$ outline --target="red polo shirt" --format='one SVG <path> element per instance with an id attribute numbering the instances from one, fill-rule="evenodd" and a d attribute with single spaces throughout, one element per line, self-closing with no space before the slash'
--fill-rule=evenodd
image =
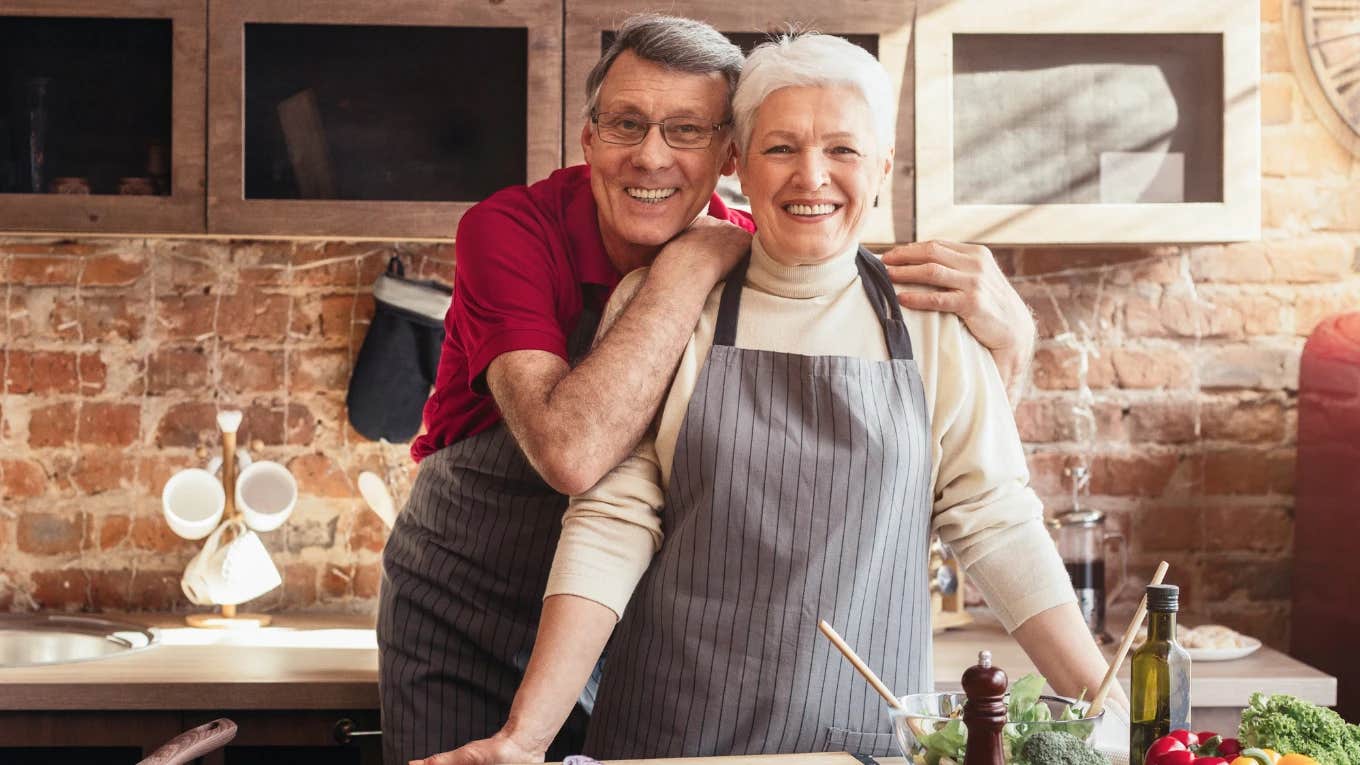
<path id="1" fill-rule="evenodd" d="M 582 284 L 600 285 L 610 292 L 622 278 L 607 257 L 599 231 L 596 206 L 590 186 L 587 164 L 559 170 L 535 185 L 506 188 L 473 207 L 461 218 L 456 235 L 455 283 L 452 303 L 445 319 L 445 333 L 434 391 L 425 404 L 423 416 L 427 431 L 412 443 L 411 453 L 416 462 L 452 443 L 490 428 L 502 418 L 481 377 L 493 359 L 503 353 L 520 350 L 543 350 L 567 359 L 567 340 L 583 309 Z M 727 208 L 715 193 L 707 213 L 753 232 L 755 227 L 748 213 Z"/>

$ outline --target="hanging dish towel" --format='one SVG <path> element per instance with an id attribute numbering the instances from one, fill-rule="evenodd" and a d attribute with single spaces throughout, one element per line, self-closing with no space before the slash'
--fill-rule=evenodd
<path id="1" fill-rule="evenodd" d="M 451 302 L 452 289 L 438 282 L 407 279 L 401 261 L 394 256 L 374 286 L 375 313 L 354 366 L 346 401 L 350 422 L 360 434 L 372 440 L 409 441 L 419 431 L 423 406 L 435 379 L 444 334 L 443 322 Z"/>

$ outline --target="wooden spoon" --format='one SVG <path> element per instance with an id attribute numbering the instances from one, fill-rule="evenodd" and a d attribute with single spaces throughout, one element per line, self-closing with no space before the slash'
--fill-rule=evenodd
<path id="1" fill-rule="evenodd" d="M 845 657 L 852 665 L 892 707 L 902 712 L 906 711 L 901 702 L 881 680 L 873 670 L 869 668 L 857 654 L 825 620 L 819 620 L 819 629 Z"/>

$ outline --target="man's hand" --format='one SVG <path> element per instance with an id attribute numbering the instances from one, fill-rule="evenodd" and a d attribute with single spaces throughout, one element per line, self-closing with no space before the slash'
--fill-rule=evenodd
<path id="1" fill-rule="evenodd" d="M 713 218 L 707 215 L 700 215 L 693 223 L 664 246 L 653 265 L 654 269 L 659 267 L 665 268 L 675 263 L 690 271 L 697 278 L 706 278 L 710 286 L 724 278 L 749 251 L 751 244 L 751 234 L 735 224 Z"/>
<path id="2" fill-rule="evenodd" d="M 498 765 L 502 763 L 535 763 L 544 761 L 544 752 L 527 749 L 512 739 L 503 729 L 490 738 L 473 741 L 455 750 L 434 755 L 424 759 L 411 761 L 412 765 L 419 763 L 423 765 Z"/>
<path id="3" fill-rule="evenodd" d="M 891 280 L 900 284 L 921 284 L 939 287 L 944 291 L 905 292 L 898 295 L 899 301 L 905 308 L 951 312 L 957 314 L 977 340 L 991 351 L 1008 389 L 1012 389 L 1027 367 L 1033 353 L 1036 331 L 1030 311 L 997 265 L 989 249 L 980 245 L 940 241 L 914 243 L 893 248 L 882 256 Z"/>

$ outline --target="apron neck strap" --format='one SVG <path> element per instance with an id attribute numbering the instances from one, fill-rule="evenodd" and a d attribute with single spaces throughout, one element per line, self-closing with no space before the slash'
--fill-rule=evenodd
<path id="1" fill-rule="evenodd" d="M 909 334 L 906 329 L 896 295 L 896 291 L 884 265 L 879 259 L 861 247 L 856 256 L 857 266 L 867 295 L 882 325 L 891 359 L 913 359 L 913 352 Z"/>
<path id="2" fill-rule="evenodd" d="M 603 307 L 608 297 L 608 289 L 601 285 L 583 283 L 579 284 L 582 303 L 582 309 L 575 324 L 571 329 L 567 338 L 567 349 L 569 361 L 573 365 L 588 353 L 592 346 L 603 311 Z"/>
<path id="3" fill-rule="evenodd" d="M 740 306 L 742 289 L 744 285 L 750 258 L 749 254 L 728 274 L 721 299 L 713 343 L 716 345 L 735 346 L 737 322 Z"/>
<path id="4" fill-rule="evenodd" d="M 864 290 L 883 328 L 891 359 L 912 359 L 913 355 L 910 338 L 903 321 L 895 290 L 884 266 L 880 260 L 861 247 L 855 258 Z M 734 346 L 742 291 L 749 262 L 749 255 L 729 274 L 723 290 L 713 343 L 722 346 Z"/>

